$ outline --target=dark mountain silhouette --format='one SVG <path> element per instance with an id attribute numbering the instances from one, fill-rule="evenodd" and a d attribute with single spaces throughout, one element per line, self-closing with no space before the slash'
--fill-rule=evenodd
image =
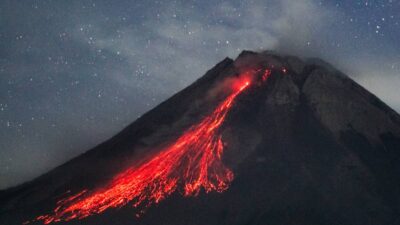
<path id="1" fill-rule="evenodd" d="M 280 225 L 366 225 L 400 224 L 400 116 L 376 97 L 342 73 L 323 61 L 314 59 L 304 60 L 291 56 L 284 56 L 269 52 L 257 53 L 245 51 L 235 60 L 225 59 L 194 83 L 150 111 L 112 138 L 80 156 L 56 168 L 50 172 L 28 183 L 0 192 L 0 224 L 21 224 L 38 216 L 50 213 L 55 208 L 57 200 L 86 189 L 95 189 L 110 181 L 118 173 L 157 153 L 167 143 L 178 138 L 181 133 L 210 114 L 227 95 L 223 83 L 249 69 L 258 70 L 268 68 L 270 72 L 267 82 L 251 85 L 237 97 L 218 131 L 225 145 L 222 160 L 226 166 L 232 170 L 234 177 L 228 188 L 220 193 L 213 191 L 206 193 L 203 188 L 197 196 L 184 197 L 179 189 L 159 203 L 150 206 L 138 219 L 135 215 L 137 210 L 129 204 L 120 208 L 110 208 L 99 214 L 57 224 L 120 225 L 136 224 L 207 225 L 234 225 L 257 224 Z M 43 221 L 32 221 L 31 224 L 39 224 Z"/>

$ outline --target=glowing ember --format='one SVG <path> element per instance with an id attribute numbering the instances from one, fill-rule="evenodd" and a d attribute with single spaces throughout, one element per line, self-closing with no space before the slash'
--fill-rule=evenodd
<path id="1" fill-rule="evenodd" d="M 221 192 L 227 189 L 234 176 L 232 171 L 223 164 L 222 157 L 224 146 L 218 131 L 235 99 L 240 93 L 250 85 L 251 80 L 247 75 L 232 85 L 233 91 L 211 114 L 185 132 L 171 145 L 158 152 L 155 156 L 144 162 L 117 175 L 107 187 L 91 191 L 86 190 L 57 202 L 57 206 L 52 213 L 37 217 L 35 221 L 42 221 L 46 224 L 54 222 L 65 221 L 84 218 L 94 214 L 98 214 L 110 208 L 122 207 L 129 203 L 135 207 L 144 209 L 164 199 L 176 190 L 181 191 L 184 196 L 197 196 L 202 189 L 207 193 L 213 191 Z"/>
<path id="2" fill-rule="evenodd" d="M 270 76 L 272 71 L 268 69 L 267 68 L 264 72 L 264 74 L 262 76 L 262 81 L 266 81 L 269 77 Z"/>

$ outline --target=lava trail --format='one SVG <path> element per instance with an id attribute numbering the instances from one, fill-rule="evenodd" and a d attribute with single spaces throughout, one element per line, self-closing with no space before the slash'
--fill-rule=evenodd
<path id="1" fill-rule="evenodd" d="M 227 189 L 234 176 L 233 172 L 222 163 L 222 157 L 224 146 L 218 131 L 237 96 L 250 85 L 251 80 L 248 75 L 232 84 L 232 93 L 223 101 L 217 107 L 212 113 L 183 133 L 174 143 L 163 149 L 151 158 L 135 167 L 130 168 L 114 177 L 108 185 L 100 189 L 90 191 L 86 190 L 57 202 L 57 206 L 52 213 L 37 217 L 34 221 L 41 221 L 45 224 L 62 221 L 68 221 L 74 219 L 82 219 L 91 215 L 98 214 L 110 208 L 121 207 L 129 203 L 135 207 L 143 210 L 151 205 L 159 202 L 176 191 L 180 191 L 185 196 L 197 196 L 202 189 L 206 192 L 216 191 L 221 192 Z"/>

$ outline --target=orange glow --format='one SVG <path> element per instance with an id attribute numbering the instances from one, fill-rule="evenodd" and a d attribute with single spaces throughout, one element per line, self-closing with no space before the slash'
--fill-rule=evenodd
<path id="1" fill-rule="evenodd" d="M 236 97 L 250 85 L 252 79 L 246 75 L 231 84 L 232 93 L 222 102 L 216 108 L 211 114 L 187 130 L 172 144 L 160 151 L 150 159 L 119 174 L 106 186 L 100 189 L 90 191 L 86 190 L 57 202 L 57 206 L 52 213 L 37 217 L 34 221 L 41 221 L 45 224 L 76 219 L 82 219 L 92 215 L 101 213 L 110 208 L 118 208 L 130 204 L 139 210 L 138 217 L 148 207 L 161 201 L 177 190 L 185 196 L 197 196 L 202 189 L 207 193 L 212 191 L 221 192 L 226 190 L 234 177 L 233 172 L 223 164 L 222 159 L 224 145 L 218 131 L 233 103 Z"/>

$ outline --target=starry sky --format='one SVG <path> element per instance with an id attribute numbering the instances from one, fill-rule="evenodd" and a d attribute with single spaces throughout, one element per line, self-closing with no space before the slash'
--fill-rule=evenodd
<path id="1" fill-rule="evenodd" d="M 198 0 L 169 1 L 163 0 L 130 0 L 100 1 L 49 0 L 25 1 L 3 0 L 0 4 L 0 190 L 29 180 L 53 168 L 109 138 L 153 107 L 197 79 L 218 62 L 227 56 L 234 58 L 244 49 L 258 51 L 267 49 L 307 57 L 319 57 L 331 63 L 348 74 L 396 110 L 400 112 L 400 100 L 398 89 L 400 81 L 400 0 L 353 1 L 277 0 L 236 0 L 232 1 Z"/>

